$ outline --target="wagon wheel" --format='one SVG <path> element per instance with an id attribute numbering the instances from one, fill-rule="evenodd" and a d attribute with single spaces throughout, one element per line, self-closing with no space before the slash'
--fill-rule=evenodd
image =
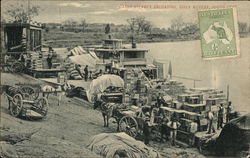
<path id="1" fill-rule="evenodd" d="M 11 115 L 15 116 L 15 117 L 19 116 L 22 110 L 23 104 L 22 95 L 20 94 L 15 94 L 13 97 L 12 101 L 11 104 L 12 102 L 10 109 Z"/>
<path id="2" fill-rule="evenodd" d="M 21 87 L 21 91 L 25 99 L 27 98 L 28 99 L 35 100 L 39 97 L 39 93 L 35 91 L 35 89 L 31 87 L 27 86 L 23 86 L 25 87 Z"/>
<path id="3" fill-rule="evenodd" d="M 11 71 L 14 73 L 19 73 L 23 72 L 24 67 L 22 63 L 18 62 L 14 62 L 11 66 Z"/>
<path id="4" fill-rule="evenodd" d="M 118 127 L 119 125 L 119 130 L 120 132 L 124 132 L 131 136 L 132 137 L 136 138 L 135 137 L 137 136 L 138 132 L 138 124 L 135 118 L 134 118 L 130 116 L 123 116 L 119 122 Z"/>
<path id="5" fill-rule="evenodd" d="M 7 65 L 6 67 L 8 72 L 13 72 L 12 67 L 12 65 Z"/>
<path id="6" fill-rule="evenodd" d="M 40 114 L 44 117 L 47 115 L 48 109 L 48 100 L 44 97 L 43 97 L 39 99 L 38 100 L 35 105 L 36 107 L 36 112 L 38 112 Z"/>
<path id="7" fill-rule="evenodd" d="M 6 67 L 8 72 L 13 72 L 12 69 L 12 65 L 14 61 L 10 59 L 7 59 L 6 62 Z"/>
<path id="8" fill-rule="evenodd" d="M 205 154 L 206 147 L 205 146 L 205 140 L 204 139 L 200 139 L 198 145 L 198 149 L 200 153 Z"/>

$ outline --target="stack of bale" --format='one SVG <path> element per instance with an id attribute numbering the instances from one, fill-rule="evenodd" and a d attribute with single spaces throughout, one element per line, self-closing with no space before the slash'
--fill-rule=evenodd
<path id="1" fill-rule="evenodd" d="M 75 64 L 70 62 L 69 62 L 65 64 L 65 69 L 66 67 L 67 73 L 69 78 L 75 80 L 81 80 L 82 78 L 79 73 L 75 68 Z"/>
<path id="2" fill-rule="evenodd" d="M 36 51 L 32 52 L 34 51 L 30 52 L 30 60 L 31 66 L 30 64 L 31 69 L 42 69 L 43 67 L 43 62 L 41 54 L 38 53 L 40 52 L 34 52 Z"/>
<path id="3" fill-rule="evenodd" d="M 56 54 L 58 53 L 54 52 L 53 54 L 52 63 L 52 68 L 56 68 L 54 69 L 59 68 L 61 67 L 60 59 L 60 56 Z"/>

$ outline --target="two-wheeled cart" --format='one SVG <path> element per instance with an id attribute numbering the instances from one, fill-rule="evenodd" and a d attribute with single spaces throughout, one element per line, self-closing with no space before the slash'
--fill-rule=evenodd
<path id="1" fill-rule="evenodd" d="M 11 115 L 15 116 L 16 117 L 22 116 L 26 117 L 30 119 L 37 118 L 43 118 L 47 115 L 48 109 L 48 100 L 44 97 L 38 98 L 37 92 L 32 88 L 31 87 L 19 86 L 15 86 L 3 85 L 2 88 L 4 91 L 4 95 L 7 96 L 9 106 L 8 108 L 10 111 Z"/>

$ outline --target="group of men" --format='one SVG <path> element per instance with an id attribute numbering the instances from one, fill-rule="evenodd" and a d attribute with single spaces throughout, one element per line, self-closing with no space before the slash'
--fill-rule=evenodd
<path id="1" fill-rule="evenodd" d="M 88 65 L 85 66 L 84 71 L 84 76 L 81 69 L 81 65 L 80 64 L 76 64 L 75 68 L 81 77 L 85 79 L 85 81 L 88 81 L 88 79 L 92 79 L 92 71 L 89 71 L 88 66 Z"/>
<path id="2" fill-rule="evenodd" d="M 228 105 L 225 109 L 223 104 L 220 104 L 220 105 L 217 117 L 217 129 L 218 131 L 221 127 L 221 129 L 223 128 L 223 124 L 229 122 L 231 118 L 230 119 L 230 115 L 232 111 L 232 104 L 230 100 L 228 103 Z M 208 113 L 208 132 L 206 133 L 210 134 L 211 132 L 215 133 L 216 130 L 215 129 L 214 125 L 216 120 L 214 115 L 216 114 L 211 110 Z M 224 115 L 225 117 L 225 122 L 224 119 Z"/>
<path id="3" fill-rule="evenodd" d="M 152 126 L 150 119 L 153 116 L 150 116 L 152 115 L 159 115 L 159 119 L 161 131 L 161 142 L 165 141 L 164 140 L 164 135 L 168 141 L 170 137 L 170 139 L 171 145 L 175 146 L 176 144 L 177 130 L 180 126 L 181 125 L 178 119 L 178 117 L 176 113 L 174 112 L 170 117 L 166 117 L 164 113 L 160 108 L 162 105 L 162 96 L 158 96 L 157 99 L 156 103 L 152 108 L 151 106 L 152 111 L 150 115 L 149 112 L 146 112 L 145 115 L 145 121 L 143 127 L 144 143 L 147 144 L 149 143 L 151 130 L 151 124 Z M 153 114 L 156 113 L 158 114 Z"/>
<path id="4" fill-rule="evenodd" d="M 165 141 L 164 140 L 165 136 L 167 141 L 170 138 L 171 145 L 175 146 L 176 144 L 177 131 L 178 129 L 181 125 L 177 115 L 175 112 L 169 117 L 166 117 L 163 111 L 159 110 L 158 115 L 160 116 L 161 128 L 161 142 Z M 220 104 L 217 119 L 215 119 L 215 113 L 210 110 L 207 117 L 208 122 L 208 126 L 207 133 L 210 134 L 211 132 L 215 132 L 215 128 L 214 125 L 216 120 L 217 122 L 217 129 L 223 128 L 224 123 L 226 123 L 231 120 L 230 115 L 232 111 L 232 105 L 231 101 L 230 101 L 225 109 L 223 104 Z M 146 113 L 145 122 L 143 127 L 144 141 L 145 144 L 148 144 L 150 139 L 150 130 L 151 128 L 150 117 L 149 113 Z M 196 120 L 196 121 L 191 123 L 190 131 L 190 135 L 189 144 L 192 145 L 194 144 L 194 137 L 196 132 L 201 130 L 200 122 L 200 118 L 198 116 Z M 156 106 L 152 109 L 160 109 L 159 107 L 163 106 L 162 105 L 161 97 L 160 95 L 157 99 Z"/>
<path id="5" fill-rule="evenodd" d="M 171 145 L 175 146 L 176 144 L 177 130 L 180 126 L 182 124 L 180 124 L 176 115 L 176 113 L 173 113 L 170 120 L 167 118 L 162 119 L 161 128 L 161 142 L 165 142 L 163 140 L 164 135 L 168 141 L 170 137 L 170 139 Z M 145 121 L 143 127 L 144 143 L 147 144 L 148 144 L 150 140 L 150 136 L 151 130 L 150 132 L 151 125 L 150 120 L 150 116 L 149 114 L 147 115 L 146 113 Z"/>

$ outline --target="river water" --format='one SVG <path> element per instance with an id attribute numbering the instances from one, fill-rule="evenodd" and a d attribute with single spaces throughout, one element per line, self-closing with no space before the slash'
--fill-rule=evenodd
<path id="1" fill-rule="evenodd" d="M 195 87 L 210 87 L 217 88 L 222 90 L 226 93 L 227 89 L 227 85 L 229 85 L 229 100 L 231 100 L 235 110 L 240 111 L 250 112 L 250 44 L 250 38 L 241 38 L 240 41 L 240 56 L 235 58 L 224 59 L 208 60 L 202 60 L 201 55 L 200 41 L 171 42 L 155 43 L 149 43 L 137 44 L 138 48 L 144 48 L 149 49 L 149 55 L 157 59 L 167 63 L 171 60 L 172 70 L 173 76 L 177 76 L 197 79 L 202 81 L 195 82 Z M 186 87 L 190 88 L 194 87 L 194 82 L 191 80 L 176 78 L 172 78 L 176 80 L 183 82 Z"/>
<path id="2" fill-rule="evenodd" d="M 160 60 L 168 65 L 169 61 L 171 61 L 173 76 L 177 76 L 202 80 L 195 83 L 195 87 L 209 87 L 216 88 L 222 90 L 226 93 L 227 89 L 227 85 L 229 85 L 229 100 L 231 100 L 235 110 L 240 111 L 250 112 L 250 44 L 250 38 L 241 38 L 240 41 L 240 56 L 235 58 L 224 59 L 208 60 L 202 60 L 201 55 L 200 41 L 169 42 L 153 43 L 147 43 L 137 44 L 137 48 L 149 49 L 148 55 L 150 59 L 155 58 L 156 60 Z M 193 88 L 194 84 L 193 80 L 190 80 L 178 78 L 172 78 L 181 82 L 188 88 Z M 59 48 L 54 50 L 58 52 L 65 52 L 66 48 Z"/>

